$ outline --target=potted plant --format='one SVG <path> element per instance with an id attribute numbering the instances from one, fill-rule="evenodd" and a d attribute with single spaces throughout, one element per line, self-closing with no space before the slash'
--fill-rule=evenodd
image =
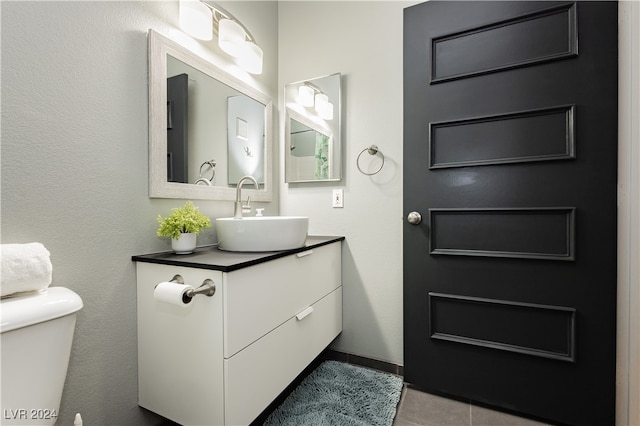
<path id="1" fill-rule="evenodd" d="M 157 235 L 161 237 L 171 237 L 172 245 L 172 249 L 178 254 L 189 254 L 195 249 L 196 243 L 196 237 L 202 229 L 211 228 L 211 222 L 208 216 L 199 211 L 197 207 L 189 200 L 183 207 L 177 208 L 173 208 L 171 214 L 163 219 L 159 214 L 157 219 L 159 224 Z"/>

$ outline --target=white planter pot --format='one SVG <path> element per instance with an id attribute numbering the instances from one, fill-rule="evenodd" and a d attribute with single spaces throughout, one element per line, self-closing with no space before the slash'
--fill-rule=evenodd
<path id="1" fill-rule="evenodd" d="M 176 254 L 188 254 L 192 253 L 196 246 L 196 233 L 182 233 L 178 239 L 171 238 L 172 248 Z"/>

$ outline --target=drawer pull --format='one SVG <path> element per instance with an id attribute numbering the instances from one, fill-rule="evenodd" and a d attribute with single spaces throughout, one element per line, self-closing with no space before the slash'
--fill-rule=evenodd
<path id="1" fill-rule="evenodd" d="M 308 250 L 303 252 L 297 253 L 296 254 L 297 257 L 300 258 L 310 255 L 313 253 L 313 250 Z"/>
<path id="2" fill-rule="evenodd" d="M 296 315 L 296 319 L 299 321 L 303 320 L 306 317 L 314 311 L 314 310 L 313 306 L 310 306 L 308 307 Z"/>

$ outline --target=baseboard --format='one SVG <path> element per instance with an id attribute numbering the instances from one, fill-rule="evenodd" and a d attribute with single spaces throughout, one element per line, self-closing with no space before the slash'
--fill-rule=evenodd
<path id="1" fill-rule="evenodd" d="M 322 358 L 326 360 L 333 360 L 345 362 L 351 364 L 369 368 L 389 373 L 403 377 L 404 375 L 404 366 L 399 365 L 388 362 L 362 356 L 339 351 L 327 348 L 321 355 Z"/>

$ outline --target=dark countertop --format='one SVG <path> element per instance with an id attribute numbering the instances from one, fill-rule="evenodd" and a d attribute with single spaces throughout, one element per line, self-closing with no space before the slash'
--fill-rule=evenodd
<path id="1" fill-rule="evenodd" d="M 305 246 L 295 249 L 281 251 L 252 253 L 248 252 L 231 252 L 219 250 L 216 245 L 197 247 L 192 254 L 182 255 L 177 255 L 172 251 L 132 256 L 132 260 L 138 262 L 152 263 L 222 271 L 223 272 L 229 272 L 311 249 L 344 240 L 344 236 L 309 236 L 306 241 Z"/>

